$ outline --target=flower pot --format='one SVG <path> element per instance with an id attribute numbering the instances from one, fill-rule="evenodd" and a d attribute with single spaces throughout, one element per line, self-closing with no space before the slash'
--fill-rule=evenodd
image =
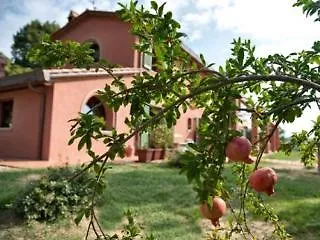
<path id="1" fill-rule="evenodd" d="M 160 157 L 160 159 L 165 159 L 166 155 L 166 149 L 162 149 Z"/>
<path id="2" fill-rule="evenodd" d="M 130 145 L 129 145 L 125 147 L 125 153 L 126 157 L 131 157 L 133 152 L 133 147 Z"/>
<path id="3" fill-rule="evenodd" d="M 153 155 L 152 160 L 158 160 L 163 159 L 164 155 L 163 153 L 162 155 L 163 149 L 159 148 L 155 148 L 157 149 L 152 149 L 153 151 Z"/>
<path id="4" fill-rule="evenodd" d="M 165 155 L 165 149 L 159 148 L 150 148 L 146 149 L 139 149 L 137 150 L 138 160 L 140 162 L 146 162 L 154 160 L 159 160 L 164 159 Z"/>
<path id="5" fill-rule="evenodd" d="M 153 157 L 153 153 L 152 149 L 137 149 L 138 161 L 141 162 L 146 162 L 151 161 Z"/>

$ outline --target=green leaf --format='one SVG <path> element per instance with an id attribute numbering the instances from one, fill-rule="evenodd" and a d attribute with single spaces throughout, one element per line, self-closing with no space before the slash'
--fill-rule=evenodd
<path id="1" fill-rule="evenodd" d="M 172 12 L 167 12 L 165 15 L 165 19 L 168 20 L 172 19 Z"/>
<path id="2" fill-rule="evenodd" d="M 95 163 L 94 166 L 94 170 L 97 175 L 100 171 L 101 167 L 100 168 L 99 164 Z"/>
<path id="3" fill-rule="evenodd" d="M 158 8 L 158 5 L 156 1 L 151 1 L 151 5 L 152 9 L 154 9 L 156 12 Z"/>
<path id="4" fill-rule="evenodd" d="M 160 16 L 160 18 L 163 14 L 164 7 L 166 4 L 167 3 L 163 3 L 159 8 L 158 11 L 158 16 Z"/>
<path id="5" fill-rule="evenodd" d="M 200 54 L 201 63 L 205 66 L 206 64 L 205 58 L 204 58 L 203 54 Z"/>
<path id="6" fill-rule="evenodd" d="M 78 136 L 74 136 L 68 141 L 68 145 L 72 145 L 76 138 L 78 138 Z"/>
<path id="7" fill-rule="evenodd" d="M 244 54 L 244 49 L 242 48 L 240 48 L 238 52 L 238 57 L 237 55 L 238 59 L 239 67 L 242 67 L 243 66 Z"/>
<path id="8" fill-rule="evenodd" d="M 84 136 L 80 139 L 80 140 L 78 144 L 78 150 L 80 151 L 84 146 L 87 142 L 87 135 L 86 135 Z"/>
<path id="9" fill-rule="evenodd" d="M 74 221 L 75 221 L 76 225 L 80 225 L 79 224 L 81 221 L 84 215 L 84 211 L 80 211 L 77 215 Z"/>

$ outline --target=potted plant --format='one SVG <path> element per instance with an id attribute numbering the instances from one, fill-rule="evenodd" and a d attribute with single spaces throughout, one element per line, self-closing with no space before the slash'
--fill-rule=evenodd
<path id="1" fill-rule="evenodd" d="M 153 151 L 153 156 L 152 160 L 155 160 L 164 159 L 165 155 L 165 151 L 168 147 L 172 147 L 173 141 L 173 130 L 170 128 L 168 128 L 165 121 L 164 121 L 150 131 L 149 136 L 149 141 L 150 147 Z"/>
<path id="2" fill-rule="evenodd" d="M 137 149 L 138 161 L 141 162 L 147 162 L 153 160 L 153 155 L 154 157 L 153 150 L 153 149 L 146 147 L 142 148 Z"/>
<path id="3" fill-rule="evenodd" d="M 173 143 L 173 130 L 172 128 L 168 128 L 165 120 L 162 120 L 159 124 L 152 129 L 148 131 L 147 135 L 144 134 L 146 133 L 139 135 L 144 137 L 144 139 L 147 138 L 147 141 L 143 141 L 143 145 L 140 145 L 140 147 L 137 151 L 138 158 L 140 162 L 145 162 L 153 160 L 157 160 L 164 159 L 165 157 L 165 152 L 166 148 L 171 147 L 172 147 Z M 154 112 L 158 109 L 153 109 Z M 151 114 L 153 113 L 152 111 Z"/>

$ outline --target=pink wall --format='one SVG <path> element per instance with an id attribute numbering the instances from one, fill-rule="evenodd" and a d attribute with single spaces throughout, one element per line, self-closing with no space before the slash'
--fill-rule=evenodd
<path id="1" fill-rule="evenodd" d="M 41 95 L 32 91 L 28 89 L 0 93 L 0 100 L 6 100 L 13 99 L 13 108 L 12 129 L 0 129 L 0 156 L 3 157 L 15 158 L 34 159 L 39 159 L 39 145 L 40 117 Z"/>
<path id="2" fill-rule="evenodd" d="M 45 115 L 43 130 L 43 142 L 42 146 L 41 159 L 47 160 L 49 159 L 50 151 L 50 142 L 52 127 L 52 123 L 53 121 L 52 116 L 53 96 L 53 86 L 51 86 L 46 88 L 46 95 L 44 115 Z"/>
<path id="3" fill-rule="evenodd" d="M 129 33 L 130 29 L 130 24 L 123 22 L 118 18 L 114 17 L 100 16 L 89 16 L 83 19 L 77 24 L 57 36 L 56 39 L 63 40 L 72 40 L 77 41 L 82 43 L 90 40 L 94 40 L 99 44 L 100 48 L 100 57 L 104 58 L 114 64 L 119 64 L 125 67 L 138 67 L 139 61 L 139 54 L 133 49 L 133 45 L 136 40 L 134 36 Z"/>
<path id="4" fill-rule="evenodd" d="M 70 138 L 70 128 L 72 123 L 67 122 L 71 119 L 78 117 L 78 113 L 79 113 L 83 104 L 99 89 L 103 89 L 106 83 L 111 83 L 112 79 L 110 78 L 100 77 L 96 78 L 91 78 L 62 79 L 54 84 L 53 89 L 52 123 L 51 126 L 51 134 L 49 146 L 49 157 L 50 161 L 54 161 L 56 165 L 62 165 L 67 163 L 76 164 L 90 160 L 85 152 L 84 148 L 80 153 L 77 149 L 77 142 L 70 146 L 67 145 Z M 129 107 L 124 108 L 120 108 L 116 115 L 117 120 L 116 129 L 120 132 L 125 132 L 128 130 L 126 125 L 124 123 L 125 117 L 129 116 Z M 105 145 L 97 142 L 94 146 L 94 150 L 98 153 L 102 153 L 106 151 Z M 125 79 L 128 85 L 132 78 L 128 76 Z M 134 141 L 133 139 L 129 141 L 130 145 L 134 146 Z"/>
<path id="5" fill-rule="evenodd" d="M 175 138 L 174 141 L 177 143 L 185 143 L 187 139 L 194 139 L 196 126 L 195 127 L 194 119 L 196 118 L 200 120 L 202 114 L 202 110 L 200 109 L 188 109 L 185 113 L 181 115 L 180 119 L 177 120 L 177 123 L 174 130 L 175 130 L 174 134 Z M 188 121 L 189 117 L 191 120 L 191 128 L 189 131 L 188 126 Z"/>

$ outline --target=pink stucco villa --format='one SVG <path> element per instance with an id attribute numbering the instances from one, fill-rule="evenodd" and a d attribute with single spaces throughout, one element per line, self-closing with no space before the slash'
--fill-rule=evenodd
<path id="1" fill-rule="evenodd" d="M 84 151 L 78 151 L 76 144 L 70 146 L 67 144 L 70 137 L 70 125 L 69 120 L 77 117 L 79 112 L 85 112 L 99 102 L 95 92 L 113 80 L 105 71 L 99 71 L 70 68 L 68 69 L 50 69 L 38 70 L 24 74 L 0 78 L 0 164 L 16 166 L 53 166 L 69 164 L 77 164 L 90 160 Z M 134 75 L 139 74 L 143 71 L 152 71 L 152 59 L 148 56 L 143 56 L 131 47 L 138 39 L 129 33 L 130 25 L 120 20 L 116 14 L 112 12 L 91 11 L 87 10 L 80 15 L 71 12 L 66 25 L 53 34 L 52 38 L 58 40 L 74 40 L 80 42 L 91 42 L 97 59 L 103 58 L 115 64 L 120 64 L 120 68 L 114 70 L 114 74 L 123 76 L 129 86 Z M 201 115 L 201 109 L 189 109 L 178 121 L 174 129 L 174 142 L 182 143 L 194 138 L 196 125 Z M 97 114 L 104 117 L 108 126 L 107 131 L 112 127 L 116 128 L 120 133 L 128 130 L 124 122 L 125 118 L 129 116 L 129 107 L 121 107 L 118 112 L 113 112 L 104 106 L 97 110 Z M 134 149 L 131 159 L 136 159 L 135 150 L 141 146 L 141 137 L 138 136 L 127 143 Z M 190 49 L 185 48 L 194 62 L 199 63 L 198 57 Z M 105 151 L 103 144 L 96 143 L 94 148 L 99 152 Z"/>
<path id="2" fill-rule="evenodd" d="M 97 90 L 101 89 L 113 80 L 104 70 L 98 71 L 72 68 L 60 69 L 50 69 L 36 70 L 26 74 L 4 77 L 4 60 L 0 58 L 0 165 L 24 167 L 37 167 L 56 166 L 70 164 L 78 164 L 90 160 L 84 151 L 78 151 L 76 144 L 69 146 L 68 141 L 70 137 L 70 120 L 78 116 L 79 112 L 86 112 L 100 101 L 96 94 Z M 71 11 L 66 25 L 53 34 L 52 38 L 56 40 L 72 40 L 80 42 L 90 42 L 95 52 L 94 56 L 97 60 L 101 58 L 122 66 L 114 70 L 114 74 L 124 76 L 125 81 L 129 86 L 134 75 L 141 74 L 142 71 L 152 71 L 152 56 L 141 54 L 133 49 L 133 45 L 138 39 L 130 33 L 130 25 L 124 22 L 113 12 L 107 12 L 87 10 L 80 15 Z M 188 109 L 186 113 L 181 116 L 173 130 L 174 142 L 178 144 L 182 144 L 196 139 L 196 128 L 202 113 L 201 109 Z M 115 128 L 119 132 L 125 132 L 129 130 L 124 122 L 126 117 L 130 117 L 129 107 L 121 107 L 118 112 L 114 112 L 106 107 L 102 106 L 94 111 L 106 121 L 106 134 L 111 128 Z M 127 143 L 133 150 L 133 154 L 129 158 L 133 160 L 137 159 L 137 149 L 147 144 L 146 135 L 139 134 Z M 278 132 L 271 140 L 269 149 L 273 151 L 278 150 L 280 144 Z M 189 54 L 191 61 L 199 65 L 201 64 L 200 58 L 184 45 L 184 50 Z M 98 152 L 106 151 L 104 144 L 96 142 L 93 148 Z M 257 127 L 253 123 L 250 140 L 255 140 L 258 135 Z"/>

